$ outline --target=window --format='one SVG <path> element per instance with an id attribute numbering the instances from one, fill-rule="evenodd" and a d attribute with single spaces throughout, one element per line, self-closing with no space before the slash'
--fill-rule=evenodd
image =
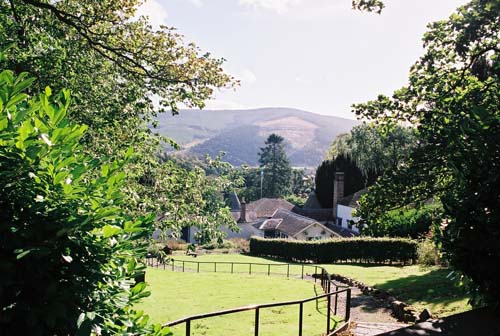
<path id="1" fill-rule="evenodd" d="M 320 240 L 324 238 L 321 236 L 316 236 L 312 237 L 308 237 L 307 240 L 309 241 Z"/>
<path id="2" fill-rule="evenodd" d="M 338 226 L 342 226 L 342 221 L 343 219 L 339 217 L 337 217 L 337 224 Z"/>
<path id="3" fill-rule="evenodd" d="M 354 222 L 355 221 L 349 220 L 348 223 L 348 228 L 351 229 L 352 229 Z"/>

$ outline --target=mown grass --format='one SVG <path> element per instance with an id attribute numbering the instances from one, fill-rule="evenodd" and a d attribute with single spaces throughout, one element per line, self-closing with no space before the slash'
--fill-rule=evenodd
<path id="1" fill-rule="evenodd" d="M 471 306 L 467 303 L 468 297 L 448 276 L 450 270 L 438 267 L 428 267 L 424 268 L 418 265 L 404 266 L 389 266 L 346 264 L 336 264 L 332 265 L 323 265 L 330 273 L 343 275 L 361 281 L 370 286 L 385 290 L 399 299 L 411 304 L 418 310 L 429 308 L 434 315 L 441 317 L 469 310 Z M 262 258 L 237 254 L 208 255 L 210 254 L 197 257 L 175 256 L 176 260 L 186 260 L 185 268 L 193 268 L 197 265 L 188 261 L 195 261 L 210 262 L 215 261 L 224 262 L 228 261 L 278 264 L 282 262 L 266 258 Z M 280 274 L 287 274 L 287 268 L 283 266 L 271 266 L 271 273 Z M 252 272 L 267 274 L 268 266 L 252 266 Z M 296 265 L 290 267 L 290 275 L 301 276 L 301 267 Z M 248 272 L 250 268 L 246 265 L 234 265 L 234 272 Z M 200 271 L 214 271 L 214 264 L 207 263 L 200 265 Z M 218 265 L 217 271 L 230 271 L 229 265 Z M 309 266 L 304 269 L 306 274 L 314 273 L 314 266 Z"/>
<path id="2" fill-rule="evenodd" d="M 204 272 L 197 274 L 176 272 L 160 269 L 148 268 L 146 275 L 146 280 L 152 295 L 147 298 L 135 308 L 143 310 L 148 314 L 153 322 L 164 323 L 188 316 L 250 305 L 303 299 L 322 294 L 321 288 L 312 282 L 295 279 L 287 279 L 283 277 L 269 277 L 260 275 L 233 274 Z M 192 322 L 192 335 L 253 335 L 255 314 L 253 310 L 219 317 L 204 319 Z M 297 304 L 293 306 L 269 308 L 260 311 L 260 335 L 281 335 L 298 334 L 298 322 L 299 308 Z M 313 301 L 304 305 L 304 335 L 322 335 L 326 330 L 326 303 L 324 299 L 317 303 Z M 173 328 L 174 334 L 183 335 L 185 330 L 183 324 Z M 334 327 L 341 319 L 333 316 L 330 323 Z"/>

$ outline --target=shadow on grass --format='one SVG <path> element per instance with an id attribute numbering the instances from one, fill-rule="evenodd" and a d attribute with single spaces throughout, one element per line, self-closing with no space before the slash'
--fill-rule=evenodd
<path id="1" fill-rule="evenodd" d="M 425 301 L 434 304 L 441 304 L 445 305 L 465 298 L 467 297 L 465 290 L 457 285 L 455 281 L 446 276 L 451 272 L 447 269 L 435 269 L 425 274 L 419 275 L 413 275 L 376 284 L 375 287 L 387 291 L 393 295 L 411 304 L 417 301 Z"/>
<path id="2" fill-rule="evenodd" d="M 351 262 L 352 261 L 329 263 L 317 263 L 312 261 L 308 262 L 302 262 L 292 261 L 287 259 L 274 257 L 264 256 L 259 256 L 248 253 L 242 253 L 240 254 L 250 257 L 255 257 L 267 260 L 271 262 L 287 263 L 292 265 L 296 265 L 307 264 L 312 266 L 333 265 L 359 266 L 362 267 L 375 267 L 388 266 L 400 268 L 411 266 L 410 264 L 396 263 L 373 263 Z"/>

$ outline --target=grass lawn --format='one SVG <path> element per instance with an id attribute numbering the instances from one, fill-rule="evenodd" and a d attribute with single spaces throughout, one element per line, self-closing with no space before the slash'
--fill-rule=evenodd
<path id="1" fill-rule="evenodd" d="M 363 282 L 368 285 L 389 291 L 396 297 L 412 305 L 419 310 L 429 308 L 434 315 L 442 317 L 472 309 L 467 303 L 468 297 L 447 278 L 450 271 L 444 268 L 432 267 L 423 268 L 417 265 L 407 266 L 380 266 L 345 264 L 323 265 L 330 273 L 340 274 Z M 281 263 L 270 259 L 236 254 L 229 254 L 213 255 L 207 254 L 196 258 L 184 256 L 174 256 L 175 260 L 198 261 L 225 261 L 267 263 Z M 271 266 L 271 273 L 287 274 L 287 267 L 280 266 Z M 252 266 L 252 272 L 258 272 L 267 274 L 268 266 Z M 291 266 L 290 275 L 301 275 L 301 266 Z M 234 272 L 248 272 L 248 266 L 234 265 Z M 200 271 L 213 271 L 213 264 L 205 264 L 200 267 Z M 219 265 L 217 271 L 230 271 L 230 266 Z M 309 266 L 305 268 L 305 273 L 314 273 L 313 267 Z M 197 266 L 186 262 L 184 266 L 192 268 Z"/>
<path id="2" fill-rule="evenodd" d="M 192 315 L 245 306 L 249 305 L 303 299 L 322 294 L 322 289 L 311 282 L 295 279 L 257 275 L 214 273 L 203 272 L 198 274 L 176 272 L 160 269 L 148 268 L 146 278 L 152 295 L 135 307 L 146 312 L 154 323 L 163 323 Z M 192 335 L 249 335 L 253 334 L 255 311 L 250 311 L 223 316 L 193 321 L 191 325 Z M 268 308 L 260 311 L 260 335 L 289 335 L 298 334 L 298 324 L 299 306 Z M 326 327 L 326 304 L 324 300 L 317 304 L 313 301 L 304 305 L 304 335 L 319 335 L 324 334 Z M 172 328 L 176 335 L 184 334 L 184 324 Z M 340 318 L 332 318 L 331 322 L 332 328 Z"/>

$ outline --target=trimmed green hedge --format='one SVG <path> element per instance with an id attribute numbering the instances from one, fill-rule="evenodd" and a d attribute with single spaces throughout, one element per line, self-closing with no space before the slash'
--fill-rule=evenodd
<path id="1" fill-rule="evenodd" d="M 257 256 L 266 256 L 300 262 L 331 263 L 344 262 L 377 263 L 414 263 L 417 259 L 417 249 L 418 245 L 417 241 L 401 238 L 353 238 L 337 239 L 314 241 L 304 241 L 281 239 L 250 238 L 250 253 Z"/>

